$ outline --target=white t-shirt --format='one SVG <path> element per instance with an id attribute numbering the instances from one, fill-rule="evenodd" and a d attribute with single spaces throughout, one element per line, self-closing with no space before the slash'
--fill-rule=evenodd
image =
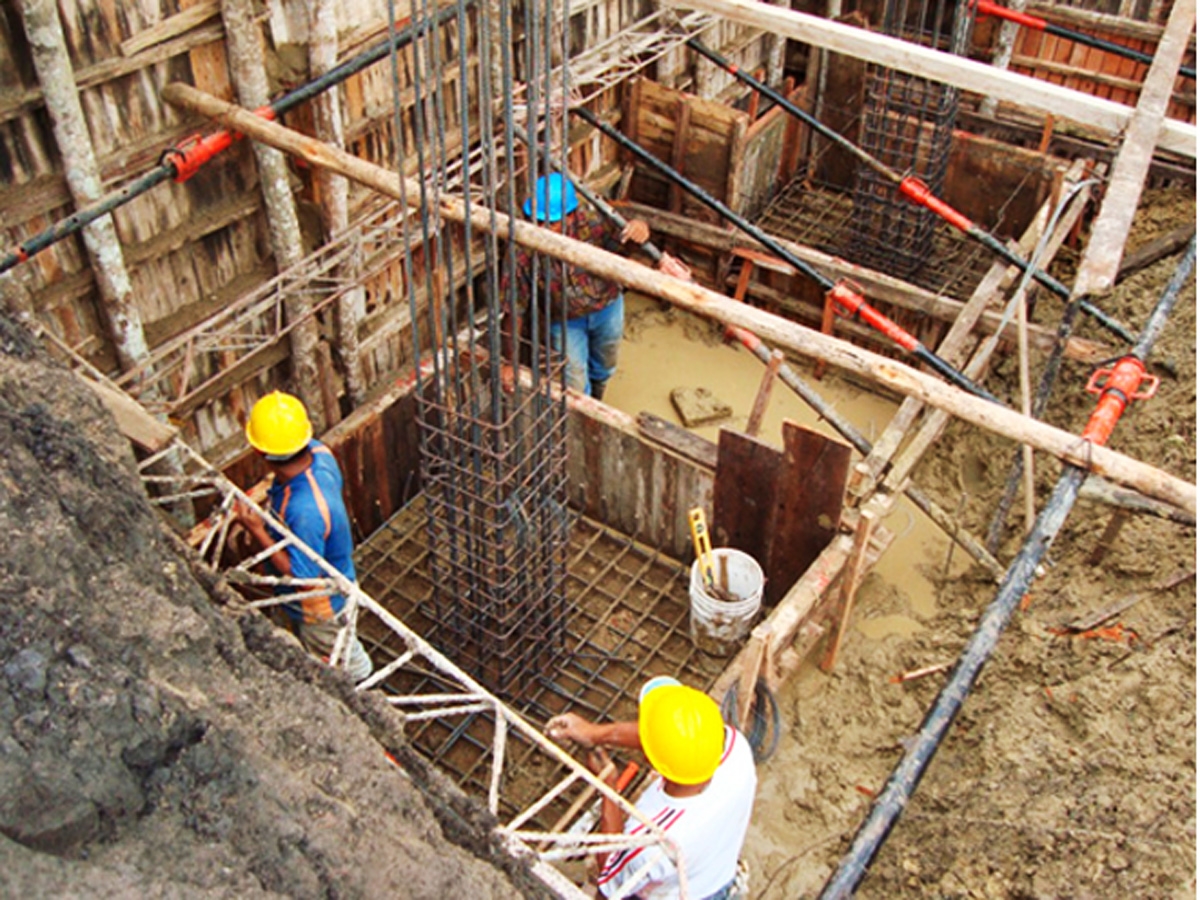
<path id="1" fill-rule="evenodd" d="M 685 865 L 689 897 L 699 900 L 723 888 L 733 878 L 751 815 L 757 780 L 752 750 L 743 735 L 727 725 L 722 758 L 713 777 L 702 793 L 680 799 L 665 794 L 661 775 L 638 798 L 635 807 L 657 824 L 680 850 Z M 628 896 L 635 894 L 645 900 L 675 900 L 679 895 L 678 875 L 673 864 L 660 848 L 654 846 L 611 853 L 597 881 L 603 896 L 614 896 L 633 879 Z M 631 815 L 625 825 L 625 833 L 640 834 L 647 828 Z"/>

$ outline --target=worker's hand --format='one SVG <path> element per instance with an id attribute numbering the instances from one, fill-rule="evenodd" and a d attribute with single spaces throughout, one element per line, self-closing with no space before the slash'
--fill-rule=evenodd
<path id="1" fill-rule="evenodd" d="M 268 538 L 266 524 L 263 518 L 253 507 L 242 500 L 236 499 L 232 509 L 232 513 L 236 522 L 243 527 L 246 531 L 262 540 Z"/>
<path id="2" fill-rule="evenodd" d="M 692 281 L 692 273 L 689 267 L 678 259 L 664 252 L 656 265 L 659 271 L 681 280 L 688 281 Z"/>
<path id="3" fill-rule="evenodd" d="M 571 741 L 585 747 L 591 747 L 595 746 L 594 733 L 595 726 L 575 713 L 566 713 L 551 718 L 547 724 L 546 729 L 547 735 L 552 739 L 560 743 Z"/>
<path id="4" fill-rule="evenodd" d="M 644 243 L 650 238 L 650 230 L 645 221 L 638 219 L 634 219 L 629 221 L 621 233 L 620 239 L 622 243 L 628 241 L 632 241 L 639 245 Z"/>
<path id="5" fill-rule="evenodd" d="M 506 393 L 513 393 L 515 386 L 515 374 L 514 367 L 508 363 L 502 363 L 500 367 L 500 382 L 502 390 Z"/>

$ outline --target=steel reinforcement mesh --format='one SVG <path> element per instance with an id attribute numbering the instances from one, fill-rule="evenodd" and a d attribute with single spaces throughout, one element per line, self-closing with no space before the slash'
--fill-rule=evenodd
<path id="1" fill-rule="evenodd" d="M 895 173 L 919 178 L 941 196 L 950 154 L 959 90 L 907 73 L 872 64 L 868 67 L 859 142 L 862 149 Z M 920 268 L 932 254 L 936 215 L 901 196 L 894 181 L 871 166 L 859 162 L 855 176 L 854 213 L 846 254 L 856 262 L 899 276 L 908 276 Z M 955 0 L 888 0 L 882 30 L 886 34 L 961 55 L 966 49 L 970 13 Z"/>
<path id="2" fill-rule="evenodd" d="M 585 517 L 570 512 L 561 636 L 564 646 L 553 663 L 525 672 L 525 682 L 512 706 L 539 728 L 553 715 L 571 710 L 595 721 L 636 718 L 636 700 L 641 683 L 657 674 L 673 675 L 698 688 L 708 690 L 729 661 L 703 654 L 692 643 L 689 631 L 688 568 L 676 560 Z M 450 626 L 436 597 L 439 586 L 433 572 L 433 548 L 427 543 L 425 496 L 414 500 L 359 546 L 356 562 L 363 588 L 455 661 L 462 659 L 458 630 Z M 494 722 L 488 714 L 474 712 L 455 722 L 439 719 L 411 723 L 407 732 L 415 747 L 466 790 L 480 797 L 487 794 Z M 516 733 L 510 733 L 505 785 L 500 797 L 502 818 L 513 814 L 564 776 L 566 770 L 549 763 Z M 437 671 L 414 672 L 406 669 L 383 684 L 385 692 L 403 694 L 447 688 Z M 362 636 L 379 668 L 404 652 L 398 637 L 367 622 Z M 547 827 L 558 819 L 570 799 L 564 797 L 537 816 L 538 823 Z M 648 769 L 640 754 L 630 754 L 632 759 Z"/>

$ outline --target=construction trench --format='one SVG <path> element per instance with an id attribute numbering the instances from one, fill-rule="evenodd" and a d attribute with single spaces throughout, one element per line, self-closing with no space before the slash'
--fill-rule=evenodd
<path id="1" fill-rule="evenodd" d="M 154 70 L 172 136 L 168 152 L 114 119 L 92 133 L 137 144 L 121 165 L 67 125 L 101 113 L 45 91 L 62 159 L 91 159 L 95 184 L 73 190 L 72 217 L 9 191 L 5 299 L 99 393 L 137 449 L 145 486 L 169 524 L 250 603 L 270 614 L 275 586 L 229 525 L 235 500 L 263 498 L 263 463 L 245 452 L 242 424 L 253 400 L 275 386 L 301 395 L 342 466 L 357 542 L 357 586 L 331 570 L 296 591 L 342 590 L 377 673 L 357 687 L 393 705 L 414 748 L 495 817 L 494 835 L 557 896 L 579 896 L 586 854 L 666 841 L 656 826 L 629 840 L 572 829 L 601 794 L 628 804 L 649 775 L 645 759 L 620 797 L 542 733 L 549 717 L 572 710 L 594 720 L 635 718 L 638 686 L 664 673 L 707 691 L 751 738 L 763 774 L 751 840 L 752 896 L 884 894 L 901 880 L 911 896 L 957 892 L 950 873 L 883 857 L 877 882 L 868 872 L 1021 599 L 1073 573 L 1043 557 L 1082 490 L 1107 548 L 1135 527 L 1165 529 L 1194 556 L 1194 419 L 1171 425 L 1193 467 L 1106 447 L 1127 404 L 1154 404 L 1150 382 L 1185 379 L 1173 304 L 1194 320 L 1194 226 L 1157 234 L 1156 256 L 1120 269 L 1142 191 L 1195 193 L 1194 71 L 1194 3 L 1121 15 L 1064 7 L 1039 10 L 1148 49 L 1154 64 L 1111 61 L 1102 49 L 1064 56 L 1061 43 L 993 28 L 968 5 L 890 3 L 836 12 L 709 0 L 692 10 L 597 2 L 582 9 L 504 2 L 361 12 L 373 27 L 331 35 L 312 25 L 306 75 L 267 95 L 266 75 L 284 64 L 233 34 L 261 24 L 245 3 L 224 3 L 230 72 L 199 43 L 161 48 L 191 63 L 191 77 Z M 557 299 L 514 283 L 518 246 L 546 269 L 571 264 L 622 284 L 629 300 L 625 357 L 604 403 L 563 388 L 563 364 L 544 333 Z M 690 510 L 705 510 L 715 545 L 748 552 L 765 572 L 763 608 L 726 654 L 707 652 L 692 626 Z M 612 221 L 645 220 L 653 237 L 627 259 L 532 224 L 519 212 L 534 180 L 566 169 Z M 830 833 L 803 832 L 776 800 L 820 776 L 815 758 L 840 754 L 837 733 L 856 706 L 905 707 L 915 720 L 865 742 L 872 765 L 835 779 L 851 799 L 795 801 Z M 872 600 L 935 591 L 939 611 L 899 616 L 933 638 L 937 653 L 913 654 L 885 632 L 886 662 L 912 692 L 883 701 L 864 677 Z M 961 896 L 1088 892 L 1095 885 L 975 872 Z M 30 1 L 22 7 L 26 30 L 57 29 L 59 40 L 32 55 L 43 83 L 82 34 Z M 1056 418 L 1046 403 L 1058 380 L 1093 371 L 1101 412 Z M 1111 882 L 1112 897 L 1194 884 L 1194 873 L 1152 851 L 1137 882 Z M 724 401 L 750 385 L 715 423 L 676 416 L 666 397 L 689 383 Z M 1148 266 L 1170 274 L 1118 309 L 1106 302 L 1115 283 Z M 685 335 L 678 358 L 630 346 L 660 322 Z M 969 497 L 962 473 L 976 465 L 1014 487 Z M 502 329 L 505 307 L 528 303 L 532 327 L 520 341 Z M 690 267 L 690 283 L 643 266 L 666 252 Z M 972 65 L 1006 47 L 1011 67 L 1052 81 Z M 199 20 L 174 20 L 159 42 L 198 37 Z M 1171 807 L 1154 819 L 1194 838 L 1194 821 Z M 107 104 L 135 89 L 90 72 Z M 34 170 L 9 153 L 11 184 L 32 183 Z M 1170 369 L 1156 367 L 1156 340 L 1172 340 Z M 298 36 L 276 19 L 271 53 Z M 923 478 L 956 466 L 958 489 Z M 501 369 L 513 357 L 524 363 L 510 387 Z M 1061 459 L 1064 487 L 1044 486 Z M 833 710 L 805 697 L 826 689 Z"/>

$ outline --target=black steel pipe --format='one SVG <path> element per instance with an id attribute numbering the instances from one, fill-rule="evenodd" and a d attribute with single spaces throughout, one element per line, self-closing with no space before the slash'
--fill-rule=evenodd
<path id="1" fill-rule="evenodd" d="M 690 38 L 686 43 L 692 49 L 767 98 L 896 185 L 901 195 L 913 202 L 928 209 L 1023 272 L 1029 272 L 1033 278 L 1063 300 L 1070 300 L 1070 290 L 1046 272 L 1021 256 L 976 223 L 941 200 L 919 179 L 903 176 L 841 134 L 791 102 L 784 96 L 771 88 L 695 38 Z M 1133 334 L 1093 304 L 1085 300 L 1079 307 L 1112 333 L 1131 344 L 1135 338 Z"/>
<path id="2" fill-rule="evenodd" d="M 572 107 L 571 112 L 583 119 L 691 194 L 723 218 L 754 238 L 777 256 L 814 281 L 856 316 L 862 316 L 874 327 L 958 386 L 979 397 L 999 403 L 997 399 L 927 348 L 921 342 L 867 304 L 862 297 L 842 284 L 834 281 L 784 247 L 767 233 L 735 212 L 640 146 L 600 119 L 584 107 Z"/>
<path id="3" fill-rule="evenodd" d="M 1022 597 L 1026 594 L 1039 564 L 1073 508 L 1088 471 L 1068 464 L 1016 558 L 949 678 L 873 806 L 870 814 L 860 827 L 850 848 L 822 889 L 820 900 L 840 900 L 853 894 L 910 799 Z M 1147 358 L 1195 263 L 1195 238 L 1155 308 L 1130 356 L 1142 363 Z M 1104 405 L 1104 394 L 1084 433 L 1099 434 L 1103 443 L 1116 420 L 1096 426 Z"/>
<path id="4" fill-rule="evenodd" d="M 57 222 L 33 237 L 23 242 L 0 258 L 0 273 L 7 271 L 65 238 L 76 233 L 95 221 L 166 181 L 180 178 L 185 169 L 186 152 L 173 147 L 164 153 L 159 166 L 117 191 Z M 394 36 L 338 66 L 319 78 L 303 85 L 273 101 L 265 108 L 278 116 L 344 80 L 382 58 L 394 49 L 400 49 L 425 33 L 428 29 L 441 24 L 456 14 L 455 7 L 448 7 L 432 18 L 398 31 Z M 232 135 L 218 143 L 216 153 L 232 144 Z M 186 177 L 191 177 L 198 165 L 187 165 Z M 216 154 L 212 152 L 197 162 L 201 165 Z"/>
<path id="5" fill-rule="evenodd" d="M 1002 6 L 989 0 L 976 0 L 975 5 L 980 13 L 1004 19 L 1029 28 L 1089 46 L 1149 65 L 1155 60 L 1153 56 L 1137 49 L 1082 32 L 1055 25 L 1040 17 Z M 1195 66 L 1181 66 L 1178 71 L 1180 75 L 1195 80 L 1196 74 Z"/>

